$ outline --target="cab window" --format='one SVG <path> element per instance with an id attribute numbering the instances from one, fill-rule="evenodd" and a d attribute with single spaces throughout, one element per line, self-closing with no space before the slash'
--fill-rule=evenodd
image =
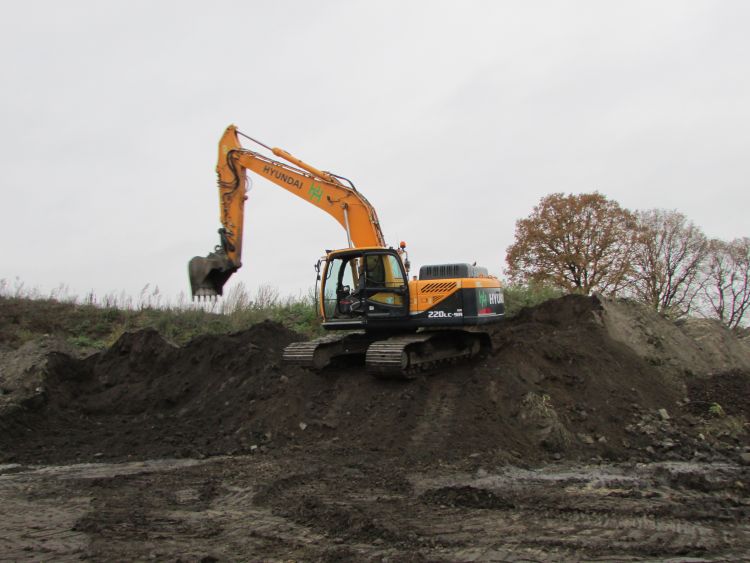
<path id="1" fill-rule="evenodd" d="M 386 268 L 385 268 L 389 275 L 387 276 L 386 285 L 389 287 L 399 287 L 404 285 L 403 271 L 399 259 L 392 255 L 384 255 L 383 257 L 386 263 Z"/>

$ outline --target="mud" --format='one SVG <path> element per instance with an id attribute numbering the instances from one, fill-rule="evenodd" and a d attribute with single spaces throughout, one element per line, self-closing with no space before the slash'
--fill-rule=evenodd
<path id="1" fill-rule="evenodd" d="M 746 560 L 750 544 L 750 506 L 746 494 L 750 481 L 750 470 L 735 465 L 675 462 L 644 464 L 554 464 L 535 469 L 477 464 L 416 469 L 408 466 L 384 464 L 378 457 L 345 455 L 334 458 L 312 451 L 297 451 L 292 454 L 113 464 L 88 464 L 40 469 L 18 468 L 0 476 L 2 528 L 0 548 L 7 559 L 15 560 L 306 561 L 530 561 L 549 560 L 590 561 L 671 560 L 675 561 Z"/>
<path id="2" fill-rule="evenodd" d="M 126 334 L 108 350 L 83 359 L 51 338 L 20 348 L 6 347 L 0 360 L 0 511 L 0 551 L 10 559 L 179 560 L 405 560 L 743 560 L 750 552 L 747 520 L 750 455 L 747 421 L 750 417 L 750 350 L 748 342 L 711 323 L 676 325 L 635 304 L 572 296 L 522 312 L 517 318 L 491 328 L 492 353 L 470 364 L 448 367 L 408 382 L 377 380 L 352 365 L 318 375 L 281 365 L 281 350 L 299 337 L 276 323 L 266 322 L 234 335 L 203 337 L 178 348 L 152 330 Z"/>

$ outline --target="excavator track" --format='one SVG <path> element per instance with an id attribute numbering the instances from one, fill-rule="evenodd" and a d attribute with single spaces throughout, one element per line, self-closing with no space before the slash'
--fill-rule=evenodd
<path id="1" fill-rule="evenodd" d="M 408 378 L 415 372 L 414 366 L 410 365 L 408 348 L 412 345 L 423 343 L 430 339 L 429 335 L 421 334 L 394 337 L 373 343 L 367 350 L 366 359 L 366 367 L 368 372 L 376 376 L 386 378 Z"/>
<path id="2" fill-rule="evenodd" d="M 460 331 L 429 331 L 414 334 L 398 336 L 375 342 L 368 347 L 366 357 L 366 368 L 369 373 L 382 378 L 412 378 L 420 373 L 428 371 L 447 363 L 453 363 L 474 357 L 489 348 L 489 338 L 483 333 Z"/>
<path id="3" fill-rule="evenodd" d="M 326 336 L 306 342 L 299 342 L 288 345 L 283 352 L 283 359 L 285 363 L 299 366 L 316 371 L 320 371 L 343 358 L 363 357 L 368 373 L 381 378 L 409 379 L 447 363 L 453 363 L 474 357 L 489 347 L 489 339 L 486 334 L 477 332 L 446 330 L 437 330 L 395 336 L 383 339 L 361 332 L 339 336 Z"/>
<path id="4" fill-rule="evenodd" d="M 283 351 L 283 361 L 288 364 L 297 365 L 309 369 L 317 371 L 324 369 L 337 359 L 348 356 L 359 355 L 364 355 L 372 340 L 366 336 L 363 331 L 344 335 L 331 335 L 304 342 L 298 342 L 290 344 Z"/>

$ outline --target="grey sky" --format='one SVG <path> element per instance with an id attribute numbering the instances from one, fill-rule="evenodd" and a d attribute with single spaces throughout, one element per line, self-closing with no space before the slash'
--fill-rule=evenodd
<path id="1" fill-rule="evenodd" d="M 76 293 L 138 293 L 147 282 L 172 298 L 187 289 L 186 263 L 193 255 L 205 255 L 217 243 L 218 203 L 214 170 L 218 138 L 229 123 L 318 167 L 349 177 L 376 207 L 389 243 L 407 240 L 413 264 L 475 260 L 500 276 L 516 220 L 527 215 L 540 198 L 551 192 L 599 191 L 632 209 L 677 208 L 712 236 L 726 239 L 749 235 L 746 216 L 750 201 L 750 2 L 435 2 L 186 2 L 3 2 L 0 23 L 0 123 L 0 278 L 19 278 L 45 292 L 64 282 Z M 243 268 L 232 278 L 254 288 L 266 282 L 289 294 L 314 284 L 312 265 L 325 248 L 344 247 L 346 235 L 330 217 L 255 176 L 247 207 Z"/>

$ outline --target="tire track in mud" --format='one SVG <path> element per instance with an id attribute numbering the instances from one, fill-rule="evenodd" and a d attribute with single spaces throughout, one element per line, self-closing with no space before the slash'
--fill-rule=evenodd
<path id="1" fill-rule="evenodd" d="M 637 559 L 655 557 L 702 557 L 708 554 L 712 560 L 718 553 L 729 560 L 743 560 L 750 540 L 750 503 L 745 492 L 748 472 L 738 467 L 687 467 L 696 473 L 708 475 L 716 486 L 700 492 L 675 490 L 663 483 L 664 466 L 644 467 L 635 475 L 627 471 L 600 474 L 595 467 L 590 469 L 586 480 L 586 472 L 555 472 L 553 467 L 540 474 L 519 472 L 515 480 L 511 475 L 453 476 L 442 479 L 422 481 L 419 476 L 413 477 L 421 500 L 442 510 L 421 510 L 414 520 L 420 523 L 420 537 L 433 535 L 436 542 L 469 542 L 472 537 L 503 537 L 502 543 L 493 544 L 479 556 L 475 550 L 456 549 L 451 556 L 461 560 L 471 557 L 497 558 L 511 545 L 515 554 L 510 560 L 516 560 L 520 553 L 532 554 L 539 551 L 565 560 L 597 559 L 604 556 L 610 559 Z M 607 488 L 608 483 L 628 483 L 632 488 Z M 677 467 L 673 472 L 678 475 L 686 468 Z"/>
<path id="2" fill-rule="evenodd" d="M 88 495 L 62 497 L 58 495 L 48 494 L 33 481 L 17 479 L 0 479 L 0 560 L 8 561 L 35 560 L 79 560 L 87 545 L 89 539 L 85 533 L 75 530 L 75 522 L 89 510 L 92 500 Z"/>
<path id="3" fill-rule="evenodd" d="M 661 555 L 690 555 L 697 556 L 710 552 L 716 552 L 731 547 L 724 538 L 726 532 L 669 518 L 655 518 L 647 516 L 635 517 L 627 517 L 551 511 L 540 517 L 536 515 L 533 520 L 536 531 L 535 538 L 525 538 L 523 543 L 540 547 L 563 547 L 573 552 L 584 553 L 593 556 L 606 553 L 610 556 L 643 555 L 654 553 Z"/>
<path id="4" fill-rule="evenodd" d="M 442 380 L 433 382 L 421 407 L 421 411 L 417 416 L 410 440 L 412 445 L 419 450 L 432 451 L 440 451 L 444 449 L 447 442 L 451 437 L 456 409 L 457 398 L 459 390 L 456 384 Z"/>

